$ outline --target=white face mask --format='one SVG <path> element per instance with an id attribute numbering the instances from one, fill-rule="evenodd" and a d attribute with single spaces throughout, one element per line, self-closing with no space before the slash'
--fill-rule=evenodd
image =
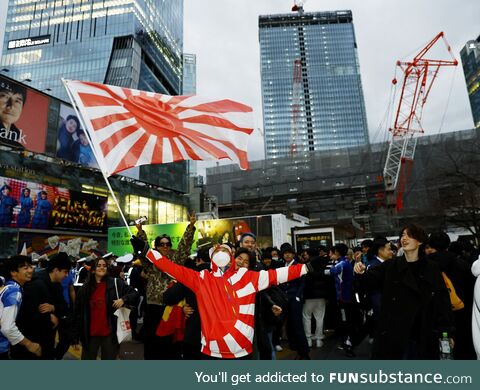
<path id="1" fill-rule="evenodd" d="M 218 266 L 216 267 L 222 268 L 226 266 L 230 263 L 231 259 L 231 257 L 228 253 L 221 251 L 214 253 L 211 260 Z"/>
<path id="2" fill-rule="evenodd" d="M 278 257 L 272 257 L 273 262 L 274 261 L 278 261 Z"/>

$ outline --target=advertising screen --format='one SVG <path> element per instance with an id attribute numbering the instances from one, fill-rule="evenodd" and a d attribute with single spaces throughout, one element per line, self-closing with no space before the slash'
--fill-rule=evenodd
<path id="1" fill-rule="evenodd" d="M 0 144 L 41 153 L 45 152 L 45 141 L 46 137 L 49 103 L 48 97 L 6 78 L 0 76 Z"/>
<path id="2" fill-rule="evenodd" d="M 56 156 L 59 158 L 83 165 L 99 169 L 95 158 L 84 129 L 82 129 L 80 122 L 73 108 L 65 104 L 61 104 L 60 109 L 60 114 L 57 135 L 57 143 Z"/>
<path id="3" fill-rule="evenodd" d="M 295 249 L 298 251 L 309 249 L 315 249 L 320 246 L 324 246 L 328 248 L 332 247 L 335 241 L 334 232 L 334 228 L 316 228 L 311 227 L 302 229 L 303 228 L 292 229 L 293 233 Z"/>
<path id="4" fill-rule="evenodd" d="M 256 235 L 257 239 L 257 248 L 263 248 L 272 246 L 272 223 L 271 216 L 253 217 L 197 221 L 192 252 L 198 246 L 206 244 L 210 245 L 229 242 L 233 245 L 237 244 L 241 234 L 250 232 Z M 147 234 L 149 245 L 158 236 L 165 234 L 169 235 L 172 240 L 172 248 L 176 249 L 188 224 L 187 222 L 182 223 L 151 225 L 147 225 L 142 228 Z M 108 250 L 120 256 L 133 252 L 129 241 L 130 235 L 126 227 L 108 228 Z M 131 227 L 132 233 L 136 234 L 136 227 Z"/>
<path id="5" fill-rule="evenodd" d="M 79 192 L 57 187 L 8 178 L 0 177 L 0 227 L 29 228 L 33 229 L 52 230 L 86 231 L 94 233 L 107 233 L 107 202 L 108 198 Z"/>

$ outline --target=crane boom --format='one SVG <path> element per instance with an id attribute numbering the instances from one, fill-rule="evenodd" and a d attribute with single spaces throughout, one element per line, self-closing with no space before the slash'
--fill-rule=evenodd
<path id="1" fill-rule="evenodd" d="M 451 49 L 446 40 L 442 31 L 432 40 L 410 61 L 405 62 L 397 61 L 397 67 L 403 72 L 403 80 L 397 108 L 395 114 L 393 127 L 389 129 L 392 134 L 384 169 L 384 179 L 386 191 L 392 193 L 396 191 L 396 207 L 399 211 L 403 206 L 403 195 L 412 169 L 417 141 L 416 135 L 424 133 L 422 122 L 423 109 L 441 67 L 450 66 L 457 66 L 458 62 L 453 55 Z M 444 60 L 428 58 L 427 55 L 442 37 L 451 58 L 450 60 Z M 397 80 L 393 79 L 392 83 L 397 85 Z"/>

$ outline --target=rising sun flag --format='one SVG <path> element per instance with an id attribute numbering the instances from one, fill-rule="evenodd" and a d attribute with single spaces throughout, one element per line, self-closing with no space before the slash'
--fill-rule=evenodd
<path id="1" fill-rule="evenodd" d="M 63 80 L 72 101 L 78 108 L 90 137 L 100 168 L 108 176 L 136 166 L 154 164 L 160 164 L 185 160 L 212 160 L 229 159 L 239 165 L 241 169 L 248 169 L 247 147 L 249 136 L 253 131 L 253 122 L 252 107 L 230 100 L 216 100 L 194 96 L 171 96 L 90 82 L 67 80 Z"/>

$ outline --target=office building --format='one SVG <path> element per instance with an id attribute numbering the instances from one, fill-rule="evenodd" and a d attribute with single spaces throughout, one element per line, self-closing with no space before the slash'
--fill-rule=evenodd
<path id="1" fill-rule="evenodd" d="M 197 89 L 196 76 L 196 55 L 192 54 L 184 53 L 183 56 L 183 95 L 192 95 L 196 94 Z"/>
<path id="2" fill-rule="evenodd" d="M 9 3 L 6 27 L 0 66 L 4 74 L 61 100 L 70 101 L 60 78 L 97 82 L 172 95 L 180 95 L 182 91 L 183 9 L 183 0 L 16 0 Z M 184 193 L 188 191 L 188 163 L 180 163 L 141 167 L 127 173 L 134 178 Z"/>
<path id="3" fill-rule="evenodd" d="M 84 80 L 171 94 L 181 93 L 183 33 L 183 1 L 173 0 L 158 1 L 144 0 L 44 0 L 22 0 L 9 2 L 3 49 L 0 65 L 9 70 L 8 76 L 21 81 L 28 81 L 32 87 L 48 91 L 50 95 L 64 100 L 68 98 L 60 78 Z"/>
<path id="4" fill-rule="evenodd" d="M 294 143 L 298 154 L 315 151 L 336 149 L 369 144 L 366 114 L 357 53 L 357 45 L 351 11 L 335 11 L 333 12 L 304 12 L 275 15 L 264 15 L 259 17 L 259 31 L 264 130 L 265 136 L 265 158 L 280 158 L 290 154 Z"/>

